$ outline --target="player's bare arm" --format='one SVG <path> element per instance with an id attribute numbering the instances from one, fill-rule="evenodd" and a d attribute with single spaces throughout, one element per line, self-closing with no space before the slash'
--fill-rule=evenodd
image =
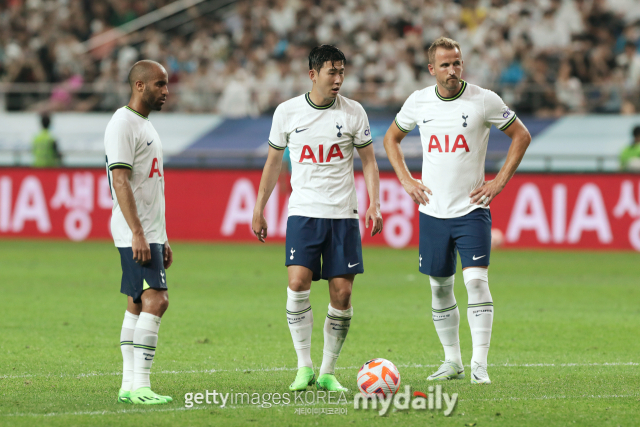
<path id="1" fill-rule="evenodd" d="M 169 240 L 167 240 L 164 245 L 164 268 L 167 269 L 172 265 L 173 261 L 173 253 L 168 241 Z"/>
<path id="2" fill-rule="evenodd" d="M 470 195 L 472 204 L 483 204 L 488 206 L 491 202 L 504 188 L 513 176 L 523 157 L 531 141 L 531 137 L 529 132 L 519 118 L 514 123 L 505 130 L 505 134 L 510 137 L 512 141 L 504 164 L 497 175 L 493 180 L 485 182 L 483 186 L 473 191 Z"/>
<path id="3" fill-rule="evenodd" d="M 140 264 L 145 264 L 151 260 L 151 254 L 150 247 L 146 239 L 138 214 L 134 196 L 130 183 L 131 170 L 126 168 L 118 168 L 112 170 L 113 182 L 113 187 L 124 217 L 133 234 L 132 243 L 133 259 Z"/>
<path id="4" fill-rule="evenodd" d="M 370 144 L 366 147 L 357 149 L 362 162 L 365 180 L 369 196 L 370 204 L 365 216 L 365 227 L 369 229 L 369 223 L 371 220 L 372 226 L 371 235 L 372 237 L 381 232 L 383 227 L 383 221 L 380 211 L 379 186 L 380 188 L 379 171 L 374 152 L 373 145 Z"/>
<path id="5" fill-rule="evenodd" d="M 431 190 L 424 185 L 421 181 L 413 178 L 406 164 L 402 150 L 400 146 L 401 142 L 407 134 L 400 130 L 394 121 L 390 126 L 385 135 L 383 143 L 388 157 L 397 175 L 400 182 L 405 190 L 416 204 L 427 205 L 429 201 L 427 194 L 432 195 Z"/>
<path id="6" fill-rule="evenodd" d="M 267 236 L 267 222 L 264 216 L 264 210 L 270 196 L 278 180 L 282 165 L 284 150 L 279 150 L 269 147 L 268 155 L 259 186 L 256 204 L 254 208 L 252 223 L 252 229 L 257 238 L 264 243 Z"/>

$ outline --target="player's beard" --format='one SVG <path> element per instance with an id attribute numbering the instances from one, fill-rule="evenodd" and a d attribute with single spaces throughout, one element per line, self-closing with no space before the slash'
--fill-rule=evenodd
<path id="1" fill-rule="evenodd" d="M 450 79 L 450 76 L 447 76 L 447 77 L 444 81 L 440 83 L 443 87 L 449 91 L 457 90 L 459 85 L 460 81 L 460 80 L 456 75 L 455 79 Z"/>
<path id="2" fill-rule="evenodd" d="M 146 88 L 143 92 L 142 101 L 147 105 L 150 110 L 156 111 L 160 111 L 162 107 L 162 105 L 160 102 L 161 97 L 157 98 L 154 95 L 152 91 Z"/>

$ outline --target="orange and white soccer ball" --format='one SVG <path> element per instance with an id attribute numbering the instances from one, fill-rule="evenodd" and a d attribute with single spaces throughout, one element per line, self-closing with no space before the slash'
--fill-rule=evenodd
<path id="1" fill-rule="evenodd" d="M 386 359 L 376 358 L 365 363 L 358 372 L 357 377 L 358 389 L 363 395 L 372 397 L 377 395 L 384 398 L 397 392 L 400 386 L 400 373 L 394 364 Z"/>

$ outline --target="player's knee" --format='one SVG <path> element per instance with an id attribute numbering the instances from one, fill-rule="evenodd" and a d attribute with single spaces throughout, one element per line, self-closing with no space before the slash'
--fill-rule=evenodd
<path id="1" fill-rule="evenodd" d="M 304 280 L 300 278 L 290 278 L 289 281 L 289 287 L 292 291 L 296 292 L 305 291 L 309 289 L 310 285 Z"/>
<path id="2" fill-rule="evenodd" d="M 160 307 L 159 307 L 162 311 L 163 313 L 168 309 L 169 305 L 168 293 L 166 292 L 164 292 L 160 301 Z"/>
<path id="3" fill-rule="evenodd" d="M 340 304 L 340 309 L 345 309 L 349 306 L 350 302 L 351 294 L 352 292 L 351 287 L 344 287 L 336 289 L 333 293 L 333 297 L 336 303 Z"/>
<path id="4" fill-rule="evenodd" d="M 154 298 L 152 310 L 154 311 L 157 316 L 161 317 L 165 313 L 168 308 L 169 304 L 168 293 L 166 292 L 161 292 Z"/>
<path id="5" fill-rule="evenodd" d="M 488 302 L 493 300 L 492 299 L 488 284 L 488 269 L 484 268 L 469 268 L 462 271 L 469 298 L 470 303 Z"/>
<path id="6" fill-rule="evenodd" d="M 488 269 L 486 268 L 474 267 L 463 270 L 463 276 L 465 284 L 468 288 L 476 288 L 486 286 L 488 285 Z"/>
<path id="7" fill-rule="evenodd" d="M 452 276 L 444 277 L 429 276 L 430 283 L 433 297 L 438 298 L 444 298 L 452 294 L 453 290 L 454 280 L 455 276 L 453 274 Z"/>

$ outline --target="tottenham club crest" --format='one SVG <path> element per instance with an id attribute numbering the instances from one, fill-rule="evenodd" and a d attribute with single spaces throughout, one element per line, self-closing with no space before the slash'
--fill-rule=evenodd
<path id="1" fill-rule="evenodd" d="M 341 130 L 342 126 L 340 126 L 337 122 L 336 127 L 338 130 L 337 137 L 341 137 L 342 135 Z"/>
<path id="2" fill-rule="evenodd" d="M 467 127 L 467 123 L 466 121 L 468 117 L 468 115 L 466 115 L 463 113 L 462 112 L 462 117 L 464 121 L 463 126 L 463 127 Z"/>

